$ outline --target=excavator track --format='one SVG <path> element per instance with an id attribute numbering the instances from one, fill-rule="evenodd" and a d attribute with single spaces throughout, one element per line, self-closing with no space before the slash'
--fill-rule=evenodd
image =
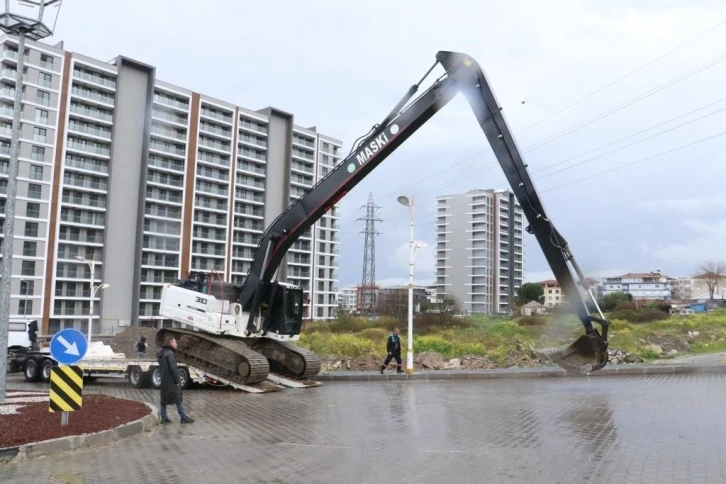
<path id="1" fill-rule="evenodd" d="M 269 361 L 270 369 L 276 373 L 296 379 L 305 379 L 316 375 L 321 371 L 322 363 L 318 355 L 314 352 L 296 345 L 290 342 L 283 342 L 266 338 L 261 338 L 249 341 L 249 346 L 255 351 L 265 356 Z"/>
<path id="2" fill-rule="evenodd" d="M 200 332 L 174 328 L 165 328 L 158 331 L 156 337 L 156 343 L 159 347 L 167 336 L 172 336 L 177 340 L 178 346 L 176 352 L 178 361 L 227 379 L 235 383 L 247 385 L 261 382 L 265 380 L 270 370 L 270 366 L 265 356 L 253 350 L 244 342 L 237 338 L 231 338 L 207 334 Z"/>

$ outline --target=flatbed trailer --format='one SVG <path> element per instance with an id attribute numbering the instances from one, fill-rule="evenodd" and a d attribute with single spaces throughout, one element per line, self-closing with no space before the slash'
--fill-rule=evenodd
<path id="1" fill-rule="evenodd" d="M 121 353 L 114 353 L 111 347 L 100 342 L 92 342 L 89 347 L 86 357 L 77 364 L 83 371 L 84 380 L 91 381 L 100 378 L 126 379 L 135 388 L 159 388 L 161 384 L 159 368 L 156 358 L 127 358 Z M 249 385 L 238 384 L 218 375 L 214 375 L 183 363 L 178 363 L 182 388 L 188 388 L 192 383 L 216 386 L 229 386 L 250 393 L 263 393 L 275 391 L 285 388 L 296 388 L 320 385 L 320 382 L 293 380 L 277 374 L 271 373 L 266 381 Z M 58 364 L 47 347 L 36 350 L 15 347 L 10 351 L 7 370 L 11 373 L 22 371 L 26 382 L 49 382 L 52 367 Z"/>

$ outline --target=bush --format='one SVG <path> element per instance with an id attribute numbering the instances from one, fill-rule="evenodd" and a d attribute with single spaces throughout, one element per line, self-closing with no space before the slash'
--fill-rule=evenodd
<path id="1" fill-rule="evenodd" d="M 630 323 L 644 323 L 668 319 L 668 314 L 661 311 L 655 311 L 648 309 L 633 310 L 631 309 L 620 309 L 610 313 L 610 319 L 615 321 L 615 319 L 628 321 Z"/>
<path id="2" fill-rule="evenodd" d="M 517 324 L 524 327 L 538 327 L 546 325 L 547 321 L 547 318 L 542 316 L 525 316 L 516 320 Z"/>
<path id="3" fill-rule="evenodd" d="M 473 322 L 469 319 L 455 317 L 438 313 L 422 313 L 415 316 L 413 324 L 415 332 L 422 334 L 428 334 L 448 329 L 459 328 L 461 329 L 470 328 L 474 326 Z"/>

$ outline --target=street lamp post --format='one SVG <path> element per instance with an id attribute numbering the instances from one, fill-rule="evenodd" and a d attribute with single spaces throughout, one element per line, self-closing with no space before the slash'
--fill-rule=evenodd
<path id="1" fill-rule="evenodd" d="M 414 288 L 413 277 L 416 249 L 428 247 L 426 243 L 419 241 L 414 241 L 414 202 L 413 195 L 410 199 L 405 196 L 399 196 L 397 199 L 399 203 L 409 208 L 410 220 L 410 230 L 409 245 L 410 249 L 409 272 L 408 297 L 408 321 L 407 356 L 406 373 L 413 373 L 413 336 L 412 332 L 413 322 L 413 286 Z"/>
<path id="2" fill-rule="evenodd" d="M 52 35 L 53 31 L 42 22 L 46 7 L 54 5 L 60 7 L 60 0 L 5 0 L 3 9 L 0 13 L 0 31 L 9 35 L 16 35 L 18 39 L 18 51 L 11 140 L 10 149 L 10 156 L 6 196 L 2 269 L 0 283 L 0 403 L 5 402 L 9 319 L 10 311 L 12 267 L 16 197 L 17 193 L 18 161 L 21 124 L 21 111 L 25 41 L 26 37 L 32 40 L 39 40 Z M 33 9 L 38 8 L 37 15 L 29 16 L 28 8 Z"/>
<path id="3" fill-rule="evenodd" d="M 91 261 L 81 256 L 76 256 L 76 259 L 87 264 L 90 269 L 90 280 L 89 284 L 90 290 L 90 300 L 88 320 L 88 334 L 87 339 L 89 344 L 91 342 L 92 334 L 92 325 L 93 317 L 94 299 L 95 295 L 99 290 L 108 288 L 110 285 L 106 283 L 102 283 L 97 286 L 94 285 L 95 252 Z"/>

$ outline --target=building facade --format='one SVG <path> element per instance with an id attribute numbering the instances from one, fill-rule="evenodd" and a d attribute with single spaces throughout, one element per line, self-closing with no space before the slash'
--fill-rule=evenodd
<path id="1" fill-rule="evenodd" d="M 538 282 L 539 285 L 543 288 L 544 294 L 544 299 L 543 306 L 549 309 L 557 307 L 563 304 L 565 300 L 565 295 L 558 281 L 551 279 Z M 593 278 L 587 278 L 585 279 L 588 284 L 588 289 L 594 297 L 598 298 L 600 291 L 600 282 Z M 586 293 L 583 289 L 582 294 Z"/>
<path id="2" fill-rule="evenodd" d="M 603 295 L 607 295 L 619 291 L 630 293 L 634 299 L 670 299 L 673 295 L 673 286 L 669 278 L 658 271 L 646 273 L 629 273 L 617 277 L 603 278 Z"/>
<path id="3" fill-rule="evenodd" d="M 346 311 L 351 312 L 355 312 L 357 309 L 357 292 L 358 294 L 357 286 L 350 286 L 341 289 L 338 294 L 338 306 Z"/>
<path id="4" fill-rule="evenodd" d="M 22 121 L 14 248 L 11 319 L 42 319 L 43 335 L 71 326 L 86 331 L 89 311 L 93 303 L 94 332 L 111 332 L 131 324 L 157 325 L 162 286 L 192 271 L 217 271 L 225 281 L 243 283 L 264 228 L 342 160 L 342 142 L 294 124 L 294 115 L 272 108 L 253 111 L 157 80 L 155 67 L 120 56 L 107 63 L 45 44 L 26 40 L 22 106 Z M 332 318 L 336 305 L 339 217 L 337 204 L 294 244 L 278 272 L 278 279 L 305 287 L 309 318 Z M 0 83 L 0 207 L 4 215 L 17 60 L 17 42 L 13 37 L 1 36 Z M 91 296 L 89 266 L 76 258 L 89 259 L 94 267 L 94 284 L 109 283 L 110 287 Z"/>
<path id="5" fill-rule="evenodd" d="M 524 216 L 521 207 L 510 190 L 486 190 L 480 189 L 462 193 L 437 197 L 437 209 L 436 284 L 438 298 L 447 293 L 457 297 L 466 313 L 477 314 L 509 313 L 513 309 L 512 302 L 523 282 L 525 267 L 525 245 L 523 235 Z"/>

